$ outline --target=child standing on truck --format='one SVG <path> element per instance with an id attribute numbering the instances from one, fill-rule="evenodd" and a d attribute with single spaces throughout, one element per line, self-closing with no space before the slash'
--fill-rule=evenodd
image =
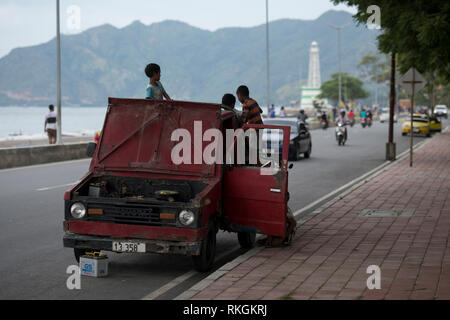
<path id="1" fill-rule="evenodd" d="M 250 124 L 263 124 L 261 115 L 263 111 L 255 100 L 249 97 L 249 91 L 248 86 L 242 85 L 237 89 L 236 93 L 239 101 L 241 102 L 243 110 L 242 113 L 242 121 L 245 125 L 247 123 Z"/>
<path id="2" fill-rule="evenodd" d="M 161 100 L 165 99 L 170 101 L 171 99 L 160 82 L 161 70 L 159 65 L 151 63 L 146 66 L 145 71 L 146 75 L 149 77 L 149 83 L 146 89 L 146 99 Z"/>

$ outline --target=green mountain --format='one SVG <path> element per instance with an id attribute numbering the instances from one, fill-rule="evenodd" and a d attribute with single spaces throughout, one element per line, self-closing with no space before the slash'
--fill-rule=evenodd
<path id="1" fill-rule="evenodd" d="M 200 29 L 178 21 L 168 21 L 146 25 L 137 21 L 121 29 L 108 25 L 99 26 L 75 35 L 61 35 L 62 61 L 62 87 L 63 105 L 105 105 L 108 97 L 144 97 L 148 80 L 144 73 L 145 64 L 152 62 L 158 63 L 162 69 L 161 80 L 172 99 L 218 102 L 226 91 L 234 93 L 238 85 L 248 84 L 252 96 L 264 106 L 266 98 L 266 76 L 265 25 L 248 28 L 224 28 L 213 32 Z M 284 19 L 270 22 L 271 97 L 274 103 L 287 103 L 291 100 L 299 98 L 299 73 L 302 79 L 307 79 L 310 43 L 315 40 L 319 43 L 322 81 L 329 79 L 331 74 L 338 71 L 337 46 L 337 33 L 328 24 L 348 25 L 342 32 L 342 70 L 355 75 L 361 56 L 374 49 L 367 42 L 374 43 L 377 33 L 362 26 L 355 26 L 350 13 L 343 11 L 329 11 L 312 21 Z M 56 44 L 54 39 L 46 43 L 34 46 L 14 49 L 0 60 L 0 105 L 45 105 L 56 102 Z"/>

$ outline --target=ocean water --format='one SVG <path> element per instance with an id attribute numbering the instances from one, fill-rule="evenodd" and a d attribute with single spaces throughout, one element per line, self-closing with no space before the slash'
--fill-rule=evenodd
<path id="1" fill-rule="evenodd" d="M 44 126 L 45 116 L 49 111 L 48 107 L 0 107 L 0 141 L 11 140 L 45 139 L 47 135 L 44 131 Z M 93 136 L 96 131 L 102 128 L 107 108 L 108 107 L 63 107 L 61 112 L 62 118 L 62 131 L 63 135 L 74 136 Z"/>

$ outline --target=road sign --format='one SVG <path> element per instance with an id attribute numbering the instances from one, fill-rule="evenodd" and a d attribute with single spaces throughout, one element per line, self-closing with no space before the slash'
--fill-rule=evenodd
<path id="1" fill-rule="evenodd" d="M 400 77 L 400 83 L 399 83 L 406 91 L 409 95 L 413 95 L 413 87 L 414 89 L 414 93 L 415 93 L 422 89 L 426 85 L 426 81 L 424 77 L 414 68 L 410 68 L 405 74 Z M 414 83 L 414 86 L 411 85 Z"/>
<path id="2" fill-rule="evenodd" d="M 414 127 L 413 123 L 414 105 L 414 97 L 415 93 L 422 89 L 425 86 L 426 82 L 424 78 L 416 69 L 412 67 L 400 78 L 400 84 L 407 92 L 410 96 L 411 109 L 410 112 L 410 167 L 414 166 L 413 165 L 413 137 Z"/>

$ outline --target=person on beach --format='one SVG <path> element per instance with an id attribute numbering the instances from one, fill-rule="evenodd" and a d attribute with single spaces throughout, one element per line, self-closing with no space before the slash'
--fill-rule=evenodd
<path id="1" fill-rule="evenodd" d="M 45 117 L 44 127 L 44 131 L 48 133 L 47 134 L 49 139 L 49 144 L 55 144 L 57 139 L 57 115 L 55 111 L 54 110 L 54 105 L 50 104 L 52 105 L 49 105 L 49 112 Z"/>

